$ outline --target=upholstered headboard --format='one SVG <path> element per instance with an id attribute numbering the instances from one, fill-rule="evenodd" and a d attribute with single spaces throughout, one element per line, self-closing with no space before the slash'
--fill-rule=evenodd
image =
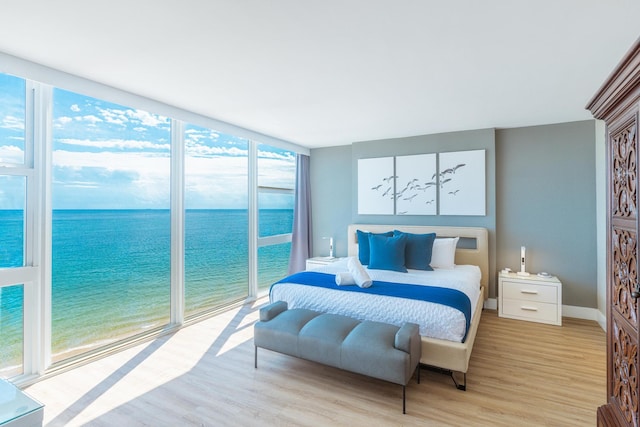
<path id="1" fill-rule="evenodd" d="M 470 248 L 464 248 L 459 244 L 456 250 L 455 263 L 460 265 L 464 264 L 477 265 L 480 269 L 482 274 L 481 281 L 484 291 L 484 300 L 488 298 L 489 257 L 488 242 L 488 232 L 486 228 L 476 227 L 423 226 L 409 225 L 352 224 L 348 226 L 348 256 L 358 256 L 358 246 L 356 230 L 367 231 L 377 233 L 393 230 L 397 230 L 410 233 L 422 234 L 427 233 L 436 233 L 436 237 L 460 237 L 461 239 L 475 241 L 475 245 L 470 245 Z"/>

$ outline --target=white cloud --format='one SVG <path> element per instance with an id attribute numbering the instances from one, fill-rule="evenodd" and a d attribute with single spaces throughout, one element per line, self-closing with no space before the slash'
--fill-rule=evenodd
<path id="1" fill-rule="evenodd" d="M 99 113 L 107 123 L 110 123 L 119 125 L 123 125 L 129 121 L 125 114 L 124 110 L 112 109 L 106 109 L 98 108 Z"/>
<path id="2" fill-rule="evenodd" d="M 78 181 L 80 182 L 71 182 L 59 183 L 66 187 L 71 188 L 99 188 L 99 184 L 95 182 L 89 182 L 91 181 L 86 182 L 82 182 Z"/>
<path id="3" fill-rule="evenodd" d="M 0 122 L 0 127 L 5 129 L 20 130 L 24 130 L 24 120 L 21 118 L 9 115 L 5 115 Z"/>
<path id="4" fill-rule="evenodd" d="M 24 152 L 22 148 L 12 145 L 7 145 L 5 146 L 0 146 L 0 163 L 18 164 L 22 164 L 24 161 Z"/>
<path id="5" fill-rule="evenodd" d="M 290 160 L 267 158 L 258 158 L 258 181 L 259 185 L 286 188 L 294 188 L 295 184 L 295 177 L 296 167 L 295 163 Z"/>
<path id="6" fill-rule="evenodd" d="M 214 147 L 201 145 L 187 144 L 186 149 L 186 154 L 189 156 L 222 156 L 247 157 L 249 152 L 245 149 L 241 149 L 237 147 Z"/>
<path id="7" fill-rule="evenodd" d="M 97 124 L 95 123 L 103 122 L 103 120 L 98 117 L 94 115 L 86 115 L 84 116 L 77 116 L 73 118 L 77 121 L 79 121 L 88 122 L 93 125 Z"/>
<path id="8" fill-rule="evenodd" d="M 63 117 L 60 117 L 54 121 L 54 127 L 58 128 L 62 128 L 65 125 L 73 121 L 73 118 L 65 116 L 61 116 Z"/>
<path id="9" fill-rule="evenodd" d="M 125 111 L 128 118 L 139 121 L 146 126 L 155 127 L 159 125 L 168 123 L 168 119 L 148 112 L 143 110 L 137 110 L 129 109 Z"/>
<path id="10" fill-rule="evenodd" d="M 266 151 L 258 151 L 258 158 L 263 158 L 278 159 L 290 161 L 295 161 L 295 155 L 294 155 L 290 152 L 285 152 L 281 153 Z"/>
<path id="11" fill-rule="evenodd" d="M 71 111 L 75 112 L 79 112 L 80 110 L 79 106 L 76 104 L 74 104 L 70 107 Z"/>
<path id="12" fill-rule="evenodd" d="M 248 194 L 248 161 L 246 157 L 217 157 L 211 158 L 186 156 L 185 161 L 185 199 L 186 207 L 190 209 L 201 208 L 247 208 Z"/>
<path id="13" fill-rule="evenodd" d="M 214 142 L 218 140 L 221 135 L 217 132 L 206 128 L 190 128 L 185 130 L 186 140 L 188 141 L 190 140 L 199 141 L 203 139 L 208 139 Z"/>
<path id="14" fill-rule="evenodd" d="M 59 139 L 58 141 L 64 144 L 78 146 L 98 148 L 136 149 L 138 149 L 170 150 L 170 144 L 156 144 L 150 141 L 130 140 L 115 139 L 107 140 L 100 140 L 96 141 L 92 140 L 68 139 Z"/>
<path id="15" fill-rule="evenodd" d="M 99 191 L 113 183 L 108 182 L 111 176 L 122 176 L 132 178 L 128 180 L 121 178 L 117 181 L 118 193 L 105 192 L 103 203 L 108 204 L 112 199 L 114 205 L 121 206 L 125 202 L 130 208 L 159 207 L 168 207 L 170 187 L 170 156 L 142 153 L 101 152 L 95 153 L 54 150 L 53 155 L 53 161 L 54 169 L 68 169 L 73 171 L 77 179 L 56 183 L 66 187 L 92 189 Z M 93 177 L 100 170 L 104 170 L 105 182 L 82 179 L 83 170 L 90 171 Z M 76 202 L 81 204 L 82 200 Z"/>

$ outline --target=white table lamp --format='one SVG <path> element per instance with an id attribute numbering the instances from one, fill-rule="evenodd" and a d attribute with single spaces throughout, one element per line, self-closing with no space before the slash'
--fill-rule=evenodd
<path id="1" fill-rule="evenodd" d="M 519 272 L 517 272 L 518 275 L 525 276 L 529 276 L 529 274 L 526 270 L 526 250 L 525 246 L 521 246 L 521 256 L 520 260 L 521 268 Z"/>

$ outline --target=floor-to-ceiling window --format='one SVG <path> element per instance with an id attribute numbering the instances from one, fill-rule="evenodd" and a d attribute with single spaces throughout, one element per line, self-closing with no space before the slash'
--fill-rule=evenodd
<path id="1" fill-rule="evenodd" d="M 292 152 L 263 144 L 259 144 L 257 161 L 258 205 L 258 290 L 268 289 L 271 284 L 287 275 L 291 247 L 291 236 L 293 225 L 293 215 L 295 188 L 296 154 Z"/>
<path id="2" fill-rule="evenodd" d="M 23 371 L 24 337 L 24 283 L 13 283 L 19 279 L 7 277 L 25 265 L 26 237 L 27 181 L 32 169 L 25 162 L 25 143 L 26 84 L 24 79 L 0 73 L 0 270 L 0 345 L 0 377 L 18 374 Z"/>
<path id="3" fill-rule="evenodd" d="M 53 93 L 52 218 L 52 358 L 55 362 L 132 335 L 143 333 L 168 324 L 170 313 L 170 125 L 165 117 L 56 88 Z"/>
<path id="4" fill-rule="evenodd" d="M 292 228 L 295 178 L 295 152 L 277 148 L 278 140 L 222 123 L 229 133 L 217 132 L 218 122 L 99 85 L 64 77 L 65 87 L 79 88 L 77 93 L 37 81 L 0 74 L 0 378 L 26 379 L 33 374 L 74 362 L 77 357 L 106 350 L 123 341 L 161 332 L 190 319 L 256 294 L 257 286 L 262 290 L 287 274 Z M 153 108 L 126 107 L 129 99 Z M 196 125 L 172 116 L 175 111 L 181 116 L 194 118 Z M 254 137 L 275 142 L 275 146 L 257 143 Z M 113 90 L 120 105 L 108 100 Z M 165 116 L 152 112 L 156 108 L 169 114 Z"/>
<path id="5" fill-rule="evenodd" d="M 195 315 L 247 297 L 248 293 L 248 140 L 194 125 L 186 125 L 184 133 L 185 157 L 185 316 Z"/>

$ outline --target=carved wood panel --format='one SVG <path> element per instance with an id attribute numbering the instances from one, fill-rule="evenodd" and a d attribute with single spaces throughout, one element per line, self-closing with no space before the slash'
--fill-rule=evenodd
<path id="1" fill-rule="evenodd" d="M 638 126 L 640 110 L 640 39 L 638 39 L 590 102 L 587 108 L 593 113 L 595 118 L 605 120 L 607 131 L 607 332 L 607 404 L 599 408 L 597 414 L 599 426 L 638 426 L 640 419 L 638 404 L 639 387 L 638 370 L 640 363 L 638 351 L 639 331 L 638 307 L 631 297 L 631 291 L 637 283 L 638 257 L 637 239 L 640 232 L 637 213 L 638 203 L 638 153 Z"/>
<path id="2" fill-rule="evenodd" d="M 608 317 L 610 324 L 608 334 L 610 353 L 608 357 L 609 384 L 608 388 L 611 413 L 616 413 L 618 420 L 615 424 L 638 426 L 640 419 L 638 403 L 639 393 L 638 367 L 639 363 L 638 344 L 638 302 L 630 295 L 638 282 L 638 225 L 637 221 L 638 191 L 637 111 L 610 127 L 609 143 L 610 151 L 609 175 L 610 179 L 609 244 L 609 288 L 608 303 L 610 312 Z"/>
<path id="3" fill-rule="evenodd" d="M 611 295 L 611 304 L 619 313 L 633 324 L 637 324 L 637 301 L 630 296 L 638 280 L 638 273 L 637 268 L 638 264 L 637 253 L 637 234 L 631 231 L 612 227 L 612 261 L 613 271 Z"/>
<path id="4" fill-rule="evenodd" d="M 612 154 L 611 158 L 612 212 L 613 217 L 631 218 L 635 218 L 637 214 L 637 175 L 636 152 L 637 148 L 636 139 L 637 135 L 636 128 L 636 121 L 634 120 L 618 130 L 615 134 L 611 135 L 611 146 Z"/>
<path id="5" fill-rule="evenodd" d="M 627 422 L 631 425 L 638 426 L 638 347 L 637 338 L 629 333 L 623 328 L 618 323 L 614 316 L 610 319 L 613 320 L 612 353 L 612 397 L 616 402 L 618 408 Z"/>

